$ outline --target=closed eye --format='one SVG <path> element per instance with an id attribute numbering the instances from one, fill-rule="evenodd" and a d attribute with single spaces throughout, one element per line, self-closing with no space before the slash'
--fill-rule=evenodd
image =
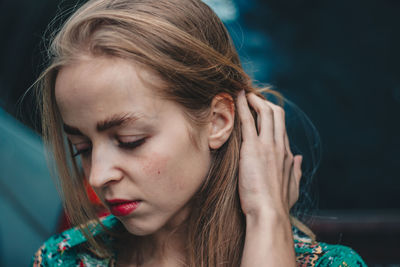
<path id="1" fill-rule="evenodd" d="M 83 157 L 88 157 L 90 154 L 91 150 L 91 146 L 89 146 L 86 148 L 77 149 L 76 152 L 73 153 L 72 157 L 78 157 L 76 156 L 81 155 Z"/>
<path id="2" fill-rule="evenodd" d="M 92 146 L 88 144 L 89 145 L 76 145 L 75 147 L 76 151 L 73 153 L 72 157 L 76 157 L 80 155 L 85 158 L 89 156 L 90 156 L 91 150 L 92 150 Z M 141 145 L 146 142 L 146 138 L 143 138 L 141 139 L 133 141 L 125 142 L 118 140 L 118 145 L 120 148 L 127 149 L 133 149 L 140 146 Z"/>
<path id="3" fill-rule="evenodd" d="M 133 149 L 140 146 L 141 145 L 146 141 L 146 138 L 142 138 L 142 139 L 130 142 L 122 142 L 120 139 L 118 142 L 118 146 L 125 149 Z"/>

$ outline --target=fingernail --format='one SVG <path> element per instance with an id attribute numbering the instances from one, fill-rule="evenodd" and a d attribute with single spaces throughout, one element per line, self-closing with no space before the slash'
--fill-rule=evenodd
<path id="1" fill-rule="evenodd" d="M 239 93 L 240 96 L 244 96 L 245 94 L 245 92 L 243 88 Z"/>

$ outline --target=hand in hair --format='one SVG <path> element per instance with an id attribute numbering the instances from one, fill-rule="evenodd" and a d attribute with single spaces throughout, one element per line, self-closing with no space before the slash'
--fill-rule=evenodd
<path id="1" fill-rule="evenodd" d="M 239 191 L 242 209 L 245 214 L 256 213 L 267 211 L 271 211 L 289 213 L 290 208 L 294 205 L 298 198 L 299 192 L 299 184 L 302 173 L 301 168 L 302 155 L 298 155 L 294 156 L 290 150 L 288 137 L 286 131 L 284 110 L 280 107 L 251 93 L 247 97 L 248 102 L 253 109 L 257 112 L 257 126 L 252 116 L 244 94 L 239 94 L 237 106 L 242 126 L 242 144 L 240 153 L 239 186 Z"/>
<path id="2" fill-rule="evenodd" d="M 299 197 L 299 184 L 302 173 L 301 168 L 302 155 L 293 156 L 291 152 L 285 126 L 285 114 L 282 108 L 251 93 L 246 96 L 243 91 L 238 95 L 237 107 L 242 126 L 242 143 L 240 152 L 239 175 L 239 191 L 241 207 L 246 217 L 246 235 L 244 251 L 242 261 L 242 266 L 295 266 L 295 261 L 289 211 Z M 257 112 L 257 124 L 252 116 L 248 103 Z"/>

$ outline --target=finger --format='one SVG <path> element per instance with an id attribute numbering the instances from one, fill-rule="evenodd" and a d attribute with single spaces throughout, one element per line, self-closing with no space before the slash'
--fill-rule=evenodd
<path id="1" fill-rule="evenodd" d="M 292 156 L 288 157 L 286 157 L 283 161 L 283 170 L 282 185 L 283 191 L 285 194 L 286 195 L 290 194 L 290 190 L 289 189 L 294 176 L 294 161 Z M 288 192 L 289 190 L 289 194 Z"/>
<path id="2" fill-rule="evenodd" d="M 266 103 L 273 109 L 274 119 L 274 137 L 275 143 L 280 150 L 281 151 L 285 153 L 287 152 L 285 144 L 286 129 L 285 122 L 285 113 L 282 107 L 281 107 L 270 102 Z"/>
<path id="3" fill-rule="evenodd" d="M 238 95 L 237 102 L 237 108 L 239 117 L 241 122 L 242 132 L 242 139 L 244 140 L 248 140 L 254 138 L 258 137 L 257 136 L 256 128 L 254 119 L 250 111 L 244 91 L 243 89 Z"/>
<path id="4" fill-rule="evenodd" d="M 288 136 L 287 132 L 285 130 L 285 148 L 287 152 L 288 155 L 292 155 L 292 153 L 290 147 Z"/>
<path id="5" fill-rule="evenodd" d="M 300 184 L 301 176 L 302 178 L 302 173 L 301 166 L 303 157 L 300 155 L 296 155 L 294 158 L 293 162 L 293 166 L 290 178 L 288 193 L 289 193 L 288 198 L 289 209 L 293 207 L 293 206 L 297 201 L 299 197 Z"/>
<path id="6" fill-rule="evenodd" d="M 270 102 L 266 102 L 270 105 L 274 112 L 274 123 L 275 123 L 274 127 L 275 131 L 274 134 L 276 150 L 277 154 L 282 162 L 282 172 L 283 176 L 282 187 L 286 194 L 287 190 L 291 181 L 290 175 L 291 175 L 293 167 L 293 156 L 290 150 L 289 141 L 287 137 L 285 122 L 285 113 L 283 108 Z"/>
<path id="7" fill-rule="evenodd" d="M 285 146 L 284 150 L 285 154 L 284 159 L 284 169 L 285 167 L 283 174 L 284 176 L 282 177 L 288 177 L 287 179 L 283 179 L 285 180 L 283 181 L 288 183 L 289 181 L 289 176 L 292 170 L 291 169 L 293 164 L 294 158 L 292 153 L 290 149 L 290 146 L 288 136 L 286 130 L 284 134 L 285 135 L 284 140 L 284 146 Z M 290 170 L 289 171 L 289 172 L 286 171 Z"/>
<path id="8" fill-rule="evenodd" d="M 295 166 L 294 165 L 295 161 L 294 163 L 295 158 L 294 158 L 290 148 L 289 140 L 288 135 L 286 129 L 286 125 L 283 125 L 284 129 L 284 154 L 285 152 L 284 159 L 284 168 L 285 168 L 283 172 L 284 181 L 284 185 L 288 185 L 290 183 L 290 179 L 292 179 L 290 176 L 293 171 L 297 171 Z M 284 113 L 283 116 L 285 116 Z"/>
<path id="9" fill-rule="evenodd" d="M 294 174 L 297 182 L 299 183 L 301 179 L 302 175 L 302 166 L 303 156 L 301 155 L 296 155 L 294 159 Z"/>
<path id="10" fill-rule="evenodd" d="M 257 112 L 258 126 L 259 137 L 267 144 L 274 144 L 274 112 L 272 108 L 268 105 L 268 101 L 261 98 L 252 93 L 247 95 L 250 106 Z"/>
<path id="11" fill-rule="evenodd" d="M 292 155 L 292 150 L 291 152 L 290 144 L 287 131 L 286 126 L 286 121 L 285 123 L 285 147 L 288 155 Z"/>

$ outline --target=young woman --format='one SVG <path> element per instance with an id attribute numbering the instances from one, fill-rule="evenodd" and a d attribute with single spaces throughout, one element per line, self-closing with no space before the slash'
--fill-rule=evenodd
<path id="1" fill-rule="evenodd" d="M 33 262 L 34 266 L 280 266 L 365 266 L 360 257 L 349 248 L 319 243 L 305 234 L 307 228 L 289 215 L 290 209 L 298 199 L 302 157 L 291 153 L 285 127 L 284 112 L 282 108 L 262 98 L 261 91 L 280 96 L 272 90 L 255 88 L 241 67 L 238 56 L 222 23 L 208 6 L 197 0 L 92 0 L 79 8 L 55 36 L 50 47 L 50 65 L 39 78 L 43 120 L 43 132 L 45 139 L 51 147 L 56 162 L 67 212 L 71 220 L 77 227 L 49 239 L 36 253 Z M 85 190 L 86 181 L 113 215 L 99 220 Z"/>

